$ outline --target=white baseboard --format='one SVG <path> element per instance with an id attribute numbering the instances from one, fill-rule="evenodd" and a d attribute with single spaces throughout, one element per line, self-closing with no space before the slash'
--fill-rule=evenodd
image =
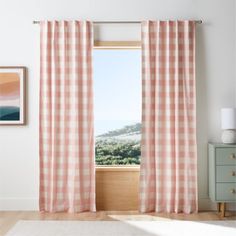
<path id="1" fill-rule="evenodd" d="M 38 211 L 38 199 L 27 199 L 11 198 L 7 198 L 5 199 L 0 199 L 0 211 Z"/>
<path id="2" fill-rule="evenodd" d="M 8 198 L 6 199 L 0 199 L 0 211 L 38 211 L 38 199 L 26 199 L 12 198 Z M 208 198 L 201 198 L 203 199 L 199 199 L 199 211 L 209 211 L 216 210 L 216 203 L 214 203 Z M 236 211 L 236 204 L 228 204 L 227 207 L 228 210 Z"/>
<path id="3" fill-rule="evenodd" d="M 212 202 L 209 198 L 201 198 L 203 199 L 199 199 L 199 211 L 215 211 L 217 208 L 216 203 Z"/>
<path id="4" fill-rule="evenodd" d="M 205 199 L 199 199 L 199 211 L 216 211 L 217 209 L 217 204 L 213 202 L 208 198 L 203 198 Z M 230 211 L 236 211 L 236 204 L 234 203 L 227 203 L 227 205 L 226 209 Z"/>
<path id="5" fill-rule="evenodd" d="M 232 211 L 236 211 L 236 204 L 230 203 L 228 204 L 226 209 Z"/>

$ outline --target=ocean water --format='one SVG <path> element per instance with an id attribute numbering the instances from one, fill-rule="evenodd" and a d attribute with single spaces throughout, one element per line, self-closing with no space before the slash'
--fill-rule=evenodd
<path id="1" fill-rule="evenodd" d="M 94 124 L 95 130 L 95 136 L 103 134 L 108 132 L 109 131 L 110 131 L 122 128 L 125 126 L 129 125 L 133 125 L 137 123 L 140 123 L 140 121 L 122 120 L 95 120 Z"/>
<path id="2" fill-rule="evenodd" d="M 7 106 L 3 106 L 1 107 L 0 105 L 0 120 L 6 121 L 11 120 L 19 120 L 20 118 L 20 109 L 19 107 Z"/>

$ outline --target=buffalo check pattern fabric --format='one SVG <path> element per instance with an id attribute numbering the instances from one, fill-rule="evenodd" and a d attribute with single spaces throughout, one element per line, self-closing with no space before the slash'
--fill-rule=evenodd
<path id="1" fill-rule="evenodd" d="M 195 21 L 146 21 L 142 23 L 142 97 L 143 101 L 142 108 L 142 130 L 141 161 L 140 194 L 140 212 L 147 212 L 154 211 L 159 212 L 182 212 L 187 213 L 196 212 L 198 208 L 197 191 L 197 165 L 196 142 L 196 114 L 195 75 Z"/>
<path id="2" fill-rule="evenodd" d="M 40 211 L 57 212 L 61 211 L 72 212 L 95 211 L 95 178 L 94 143 L 93 112 L 93 92 L 92 69 L 92 54 L 93 40 L 92 23 L 85 21 L 44 21 L 40 23 L 41 35 L 40 102 Z"/>

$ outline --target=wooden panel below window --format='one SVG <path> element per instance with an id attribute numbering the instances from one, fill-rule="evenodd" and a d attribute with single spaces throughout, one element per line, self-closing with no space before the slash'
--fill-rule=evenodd
<path id="1" fill-rule="evenodd" d="M 138 210 L 138 203 L 139 181 L 139 177 L 140 173 L 139 171 L 139 167 L 96 167 L 96 200 L 97 210 L 102 210 L 111 211 L 115 210 L 117 211 Z"/>

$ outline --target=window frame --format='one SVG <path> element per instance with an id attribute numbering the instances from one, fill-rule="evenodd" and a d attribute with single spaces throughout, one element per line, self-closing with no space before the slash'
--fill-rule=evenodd
<path id="1" fill-rule="evenodd" d="M 96 40 L 95 42 L 94 40 L 93 50 L 105 50 L 103 49 L 110 50 L 122 50 L 126 49 L 133 50 L 141 50 L 141 41 L 102 41 Z M 126 170 L 133 171 L 139 171 L 140 169 L 140 165 L 98 165 L 95 163 L 96 172 L 97 171 L 128 171 Z"/>

